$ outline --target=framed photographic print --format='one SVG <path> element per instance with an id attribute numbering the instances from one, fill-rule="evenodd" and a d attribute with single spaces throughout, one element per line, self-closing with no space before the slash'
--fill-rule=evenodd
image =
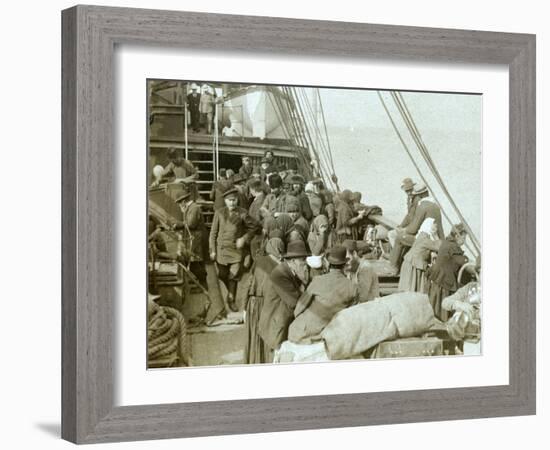
<path id="1" fill-rule="evenodd" d="M 63 10 L 63 438 L 79 443 L 200 436 L 528 414 L 535 412 L 535 38 L 531 35 L 84 6 Z"/>

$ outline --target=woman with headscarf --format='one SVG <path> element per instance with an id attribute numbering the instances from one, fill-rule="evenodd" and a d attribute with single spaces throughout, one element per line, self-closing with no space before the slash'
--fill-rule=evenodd
<path id="1" fill-rule="evenodd" d="M 411 248 L 404 257 L 403 263 L 401 267 L 398 291 L 403 292 L 409 291 L 414 292 L 428 293 L 429 287 L 429 283 L 427 279 L 426 273 L 430 260 L 430 256 L 432 252 L 437 252 L 441 243 L 438 237 L 437 224 L 433 218 L 426 218 L 423 222 L 416 236 L 414 243 Z"/>
<path id="2" fill-rule="evenodd" d="M 280 262 L 285 250 L 284 241 L 279 237 L 273 237 L 267 241 L 265 249 L 265 254 L 256 258 L 253 270 L 245 308 L 245 321 L 247 328 L 247 338 L 245 346 L 245 363 L 252 364 L 271 362 L 272 358 L 272 352 L 263 340 L 258 332 L 259 317 L 263 306 L 264 294 L 271 272 Z M 281 234 L 279 230 L 274 230 L 273 235 Z"/>
<path id="3" fill-rule="evenodd" d="M 467 233 L 463 224 L 453 225 L 451 232 L 441 244 L 438 251 L 437 259 L 429 271 L 428 279 L 430 280 L 429 294 L 430 302 L 437 317 L 444 321 L 448 320 L 448 312 L 442 308 L 442 300 L 457 291 L 459 287 L 458 280 L 458 273 L 461 267 L 469 261 L 461 248 L 465 241 Z"/>
<path id="4" fill-rule="evenodd" d="M 327 249 L 331 247 L 331 242 L 328 218 L 324 215 L 317 215 L 312 222 L 308 236 L 308 244 L 312 255 L 319 256 L 324 254 Z"/>

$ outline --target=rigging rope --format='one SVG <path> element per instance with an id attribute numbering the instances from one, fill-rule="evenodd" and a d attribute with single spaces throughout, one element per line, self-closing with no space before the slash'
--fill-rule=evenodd
<path id="1" fill-rule="evenodd" d="M 298 112 L 300 121 L 300 125 L 304 128 L 306 133 L 305 135 L 306 139 L 309 143 L 309 147 L 316 153 L 315 146 L 312 139 L 308 128 L 304 127 L 305 121 L 305 117 L 301 103 L 296 92 L 295 88 L 291 88 L 291 91 L 294 96 L 296 102 L 298 107 Z M 330 184 L 333 189 L 335 189 L 335 185 L 330 176 L 324 177 L 326 184 Z M 325 171 L 330 175 L 330 167 L 327 168 L 325 162 Z M 319 169 L 321 173 L 321 166 Z M 328 179 L 328 183 L 326 183 Z"/>
<path id="2" fill-rule="evenodd" d="M 377 91 L 378 96 L 387 115 L 391 123 L 394 130 L 412 162 L 420 177 L 426 186 L 430 191 L 435 202 L 440 208 L 443 215 L 450 225 L 453 225 L 453 222 L 446 213 L 441 204 L 430 185 L 422 173 L 412 154 L 410 150 L 406 144 L 395 122 L 392 117 L 388 108 L 380 92 L 381 91 Z M 473 255 L 477 255 L 466 243 L 465 245 L 468 249 Z"/>
<path id="3" fill-rule="evenodd" d="M 335 174 L 334 165 L 332 160 L 332 156 L 326 141 L 323 138 L 321 131 L 319 127 L 311 105 L 304 89 L 300 90 L 308 115 L 311 128 L 313 128 L 320 144 L 321 144 L 321 150 L 325 165 L 329 170 L 330 175 Z M 326 134 L 327 140 L 328 142 L 328 134 Z M 314 145 L 314 150 L 318 150 L 317 149 Z"/>
<path id="4" fill-rule="evenodd" d="M 295 150 L 297 153 L 300 161 L 305 170 L 309 169 L 309 164 L 305 157 L 302 150 L 297 147 L 300 146 L 304 149 L 307 148 L 303 140 L 298 131 L 297 126 L 294 120 L 290 116 L 290 125 L 292 126 L 294 133 L 294 139 L 297 143 Z M 288 108 L 286 108 L 291 115 L 294 110 L 292 103 L 291 105 L 289 94 L 285 91 L 285 87 L 282 87 L 282 91 L 285 96 L 285 100 Z M 284 110 L 284 106 L 281 99 L 277 95 L 273 95 L 278 105 L 278 110 L 280 110 L 282 115 Z"/>
<path id="5" fill-rule="evenodd" d="M 330 145 L 330 141 L 328 133 L 328 129 L 326 123 L 323 105 L 322 100 L 320 95 L 320 91 L 317 87 L 316 91 L 320 108 L 321 116 L 323 124 L 329 154 L 332 167 L 334 171 L 334 164 L 332 150 Z"/>
<path id="6" fill-rule="evenodd" d="M 461 221 L 464 225 L 473 244 L 476 249 L 478 254 L 480 253 L 480 244 L 469 225 L 450 194 L 439 172 L 436 167 L 415 123 L 402 95 L 399 93 L 391 92 L 392 96 L 405 122 L 409 131 L 432 173 L 438 182 L 445 195 Z"/>
<path id="7" fill-rule="evenodd" d="M 296 106 L 294 109 L 294 113 L 296 114 L 296 124 L 300 127 L 300 131 L 303 138 L 305 142 L 305 148 L 309 148 L 314 154 L 316 154 L 311 136 L 308 129 L 305 125 L 305 121 L 303 112 L 300 101 L 298 97 L 294 88 L 287 88 L 288 92 Z M 321 177 L 327 180 L 331 181 L 330 179 L 323 175 L 323 172 L 328 171 L 324 165 L 322 161 L 318 161 L 319 165 L 318 169 Z M 332 182 L 329 183 L 332 185 Z"/>

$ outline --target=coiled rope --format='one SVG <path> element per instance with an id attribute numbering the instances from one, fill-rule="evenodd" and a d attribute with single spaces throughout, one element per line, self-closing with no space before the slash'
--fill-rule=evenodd
<path id="1" fill-rule="evenodd" d="M 190 366 L 190 359 L 188 355 L 185 320 L 182 314 L 176 309 L 158 305 L 149 299 L 148 304 L 148 326 L 147 330 L 148 338 L 148 347 L 147 351 L 148 357 L 148 367 L 155 368 L 161 367 Z"/>

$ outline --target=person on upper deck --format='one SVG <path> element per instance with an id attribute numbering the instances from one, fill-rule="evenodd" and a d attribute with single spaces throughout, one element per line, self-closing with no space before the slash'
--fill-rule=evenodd
<path id="1" fill-rule="evenodd" d="M 215 99 L 213 94 L 209 86 L 205 84 L 202 95 L 200 96 L 199 109 L 201 116 L 202 122 L 204 123 L 207 133 L 210 134 L 212 133 L 212 129 L 214 109 Z"/>
<path id="2" fill-rule="evenodd" d="M 187 95 L 187 107 L 190 113 L 191 119 L 191 129 L 195 132 L 200 131 L 200 105 L 201 95 L 198 91 L 198 87 L 194 82 L 191 86 L 192 92 Z"/>

